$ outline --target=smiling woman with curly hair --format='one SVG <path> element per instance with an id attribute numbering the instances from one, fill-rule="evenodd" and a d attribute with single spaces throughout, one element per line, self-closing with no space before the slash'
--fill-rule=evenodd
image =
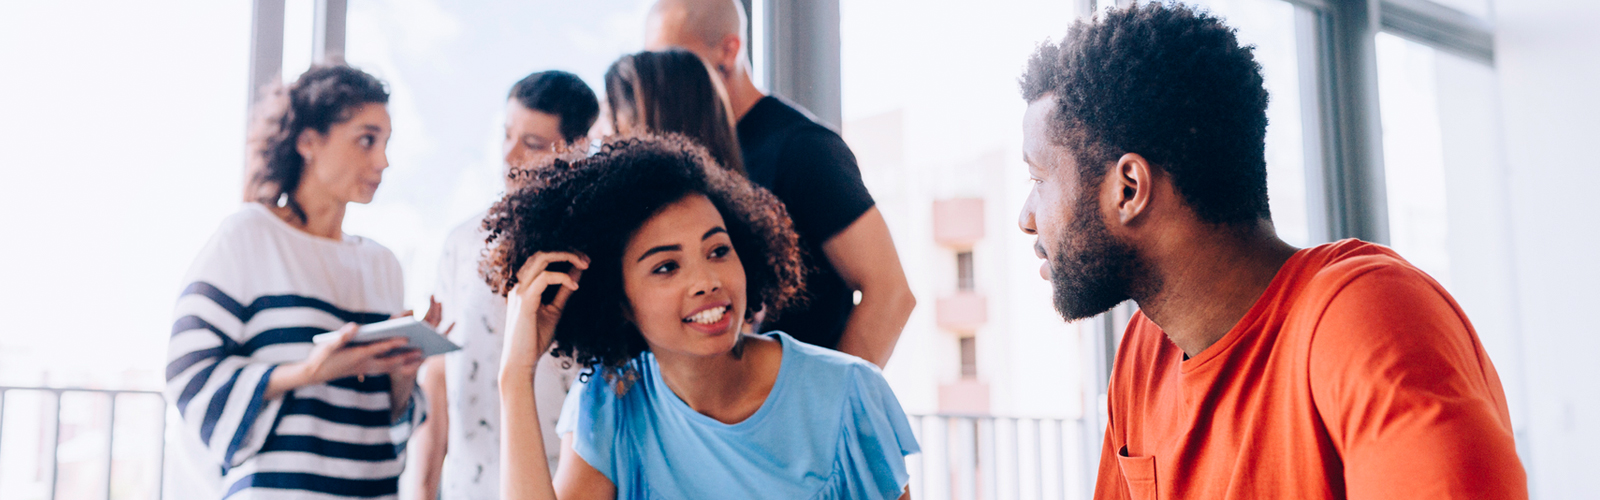
<path id="1" fill-rule="evenodd" d="M 505 498 L 905 498 L 908 479 L 903 457 L 918 450 L 905 415 L 875 364 L 797 341 L 784 332 L 744 335 L 741 327 L 764 306 L 774 316 L 801 297 L 803 273 L 797 239 L 783 205 L 770 193 L 718 166 L 706 150 L 679 136 L 628 139 L 608 144 L 595 156 L 518 171 L 522 187 L 494 205 L 484 223 L 491 236 L 482 272 L 492 288 L 508 297 L 506 336 L 500 378 L 502 409 L 502 492 Z M 551 348 L 591 368 L 591 375 L 573 387 L 561 417 L 562 453 L 553 481 L 544 456 L 532 388 L 536 360 Z"/>

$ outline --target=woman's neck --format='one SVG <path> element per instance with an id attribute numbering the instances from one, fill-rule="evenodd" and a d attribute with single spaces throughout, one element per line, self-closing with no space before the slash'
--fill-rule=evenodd
<path id="1" fill-rule="evenodd" d="M 730 353 L 708 357 L 679 355 L 658 350 L 655 354 L 663 379 L 669 389 L 695 411 L 724 423 L 731 424 L 745 420 L 762 406 L 776 382 L 782 356 L 782 346 L 776 341 L 763 336 L 745 335 L 742 355 L 737 357 Z"/>
<path id="2" fill-rule="evenodd" d="M 272 207 L 274 213 L 294 227 L 312 235 L 337 241 L 343 241 L 342 224 L 347 204 L 327 196 L 315 193 L 303 186 L 294 193 L 294 199 L 300 206 L 304 216 L 302 221 L 287 207 Z"/>

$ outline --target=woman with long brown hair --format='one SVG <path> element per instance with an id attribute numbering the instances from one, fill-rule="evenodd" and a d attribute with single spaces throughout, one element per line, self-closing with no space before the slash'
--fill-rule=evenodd
<path id="1" fill-rule="evenodd" d="M 733 117 L 726 92 L 721 81 L 704 61 L 693 53 L 680 49 L 671 49 L 663 51 L 646 51 L 623 56 L 610 67 L 605 76 L 609 120 L 616 133 L 622 136 L 677 133 L 692 140 L 709 151 L 719 165 L 735 172 L 744 173 Z"/>

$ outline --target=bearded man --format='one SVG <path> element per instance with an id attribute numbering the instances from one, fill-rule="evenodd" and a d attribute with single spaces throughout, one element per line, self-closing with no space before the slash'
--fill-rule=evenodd
<path id="1" fill-rule="evenodd" d="M 1515 450 L 1507 403 L 1495 369 L 1466 316 L 1442 286 L 1387 247 L 1352 239 L 1299 250 L 1277 238 L 1269 215 L 1264 148 L 1268 96 L 1251 46 L 1239 46 L 1234 31 L 1215 17 L 1177 4 L 1150 3 L 1106 12 L 1098 20 L 1077 23 L 1062 43 L 1041 45 L 1023 75 L 1025 157 L 1034 185 L 1020 216 L 1021 229 L 1036 236 L 1042 275 L 1053 283 L 1055 308 L 1068 320 L 1091 317 L 1131 298 L 1139 305 L 1116 354 L 1108 395 L 1109 416 L 1095 494 L 1096 499 L 1156 499 L 1527 498 L 1526 476 Z"/>

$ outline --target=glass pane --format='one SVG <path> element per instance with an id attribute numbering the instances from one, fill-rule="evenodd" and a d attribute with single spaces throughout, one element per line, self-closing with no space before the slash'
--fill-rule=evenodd
<path id="1" fill-rule="evenodd" d="M 1522 368 L 1516 348 L 1516 284 L 1513 278 L 1507 175 L 1499 123 L 1497 82 L 1493 68 L 1385 33 L 1376 38 L 1387 201 L 1392 248 L 1443 284 L 1467 314 L 1500 373 L 1517 430 L 1524 424 L 1521 388 Z"/>
<path id="2" fill-rule="evenodd" d="M 963 337 L 959 339 L 960 361 L 961 366 L 960 377 L 970 379 L 976 378 L 977 372 L 976 368 L 977 366 L 976 339 L 972 337 Z"/>
<path id="3" fill-rule="evenodd" d="M 0 267 L 0 302 L 7 311 L 28 311 L 8 315 L 6 332 L 0 334 L 0 384 L 35 385 L 46 382 L 59 385 L 162 387 L 165 347 L 172 320 L 170 313 L 191 260 L 220 222 L 240 204 L 246 103 L 249 3 L 174 0 L 152 4 L 28 2 L 0 2 L 0 66 L 7 76 L 0 81 L 0 160 L 8 179 L 0 185 L 0 212 L 14 215 L 0 219 L 0 233 L 8 237 Z M 84 301 L 96 296 L 93 314 L 85 314 Z M 68 351 L 74 356 L 41 356 Z"/>
<path id="4" fill-rule="evenodd" d="M 1447 236 L 1446 188 L 1434 49 L 1387 34 L 1380 34 L 1377 40 L 1381 113 L 1391 246 L 1407 259 L 1448 287 L 1450 282 L 1450 259 Z"/>
<path id="5" fill-rule="evenodd" d="M 1491 16 L 1491 8 L 1489 0 L 1428 0 L 1451 8 L 1452 8 L 1482 19 L 1489 19 Z"/>
<path id="6" fill-rule="evenodd" d="M 282 81 L 292 82 L 307 70 L 315 58 L 313 47 L 316 0 L 284 0 L 284 25 L 281 72 Z"/>
<path id="7" fill-rule="evenodd" d="M 372 204 L 351 206 L 346 222 L 346 231 L 374 239 L 394 251 L 405 270 L 407 304 L 424 309 L 432 289 L 438 260 L 447 231 L 485 209 L 503 192 L 501 143 L 507 94 L 514 83 L 531 72 L 558 68 L 576 73 L 602 96 L 604 71 L 619 55 L 640 50 L 648 1 L 483 3 L 417 2 L 393 0 L 356 0 L 349 3 L 346 61 L 388 82 L 392 95 L 389 107 L 394 131 L 387 153 L 391 165 Z"/>
<path id="8" fill-rule="evenodd" d="M 7 326 L 0 334 L 0 385 L 162 389 L 172 309 L 192 260 L 224 217 L 236 211 L 241 201 L 251 3 L 175 0 L 158 2 L 0 2 L 0 155 L 0 214 L 0 234 L 6 235 L 0 270 L 0 309 Z M 0 497 L 46 498 L 50 484 L 49 469 L 40 466 L 54 412 L 53 397 L 12 390 L 6 397 L 4 449 L 0 456 Z M 104 469 L 104 415 L 79 412 L 83 407 L 68 405 L 59 479 L 63 498 L 91 497 L 105 490 Z M 159 442 L 118 435 L 116 497 L 149 500 L 156 497 Z M 219 498 L 203 481 L 172 481 L 165 488 L 173 498 Z M 159 429 L 162 412 L 158 410 L 120 414 L 117 424 Z"/>
<path id="9" fill-rule="evenodd" d="M 1269 96 L 1266 153 L 1270 207 L 1278 234 L 1285 241 L 1298 247 L 1311 244 L 1308 222 L 1299 75 L 1295 15 L 1295 6 L 1280 0 L 1202 0 L 1194 3 L 1206 7 L 1236 29 L 1241 44 L 1255 45 L 1255 57 L 1263 69 L 1263 75 Z"/>
<path id="10" fill-rule="evenodd" d="M 984 2 L 908 0 L 841 0 L 843 134 L 858 159 L 865 182 L 888 223 L 919 306 L 910 319 L 897 348 L 899 353 L 885 374 L 905 407 L 911 413 L 936 411 L 938 387 L 960 371 L 953 332 L 940 330 L 935 319 L 939 298 L 953 295 L 960 287 L 956 253 L 970 249 L 942 247 L 934 241 L 931 222 L 933 201 L 952 198 L 983 198 L 985 236 L 972 247 L 973 290 L 987 299 L 989 321 L 974 334 L 984 338 L 983 366 L 1000 367 L 984 375 L 991 388 L 990 410 L 998 414 L 1076 416 L 1081 410 L 1079 350 L 1073 325 L 1064 325 L 1051 307 L 1049 283 L 1038 277 L 1039 261 L 1032 256 L 1034 239 L 1018 231 L 1017 215 L 1030 186 L 1021 154 L 1021 123 L 1026 106 L 1017 84 L 1029 56 L 1042 41 L 1061 38 L 1075 19 L 1075 3 L 1057 0 L 999 0 Z"/>

